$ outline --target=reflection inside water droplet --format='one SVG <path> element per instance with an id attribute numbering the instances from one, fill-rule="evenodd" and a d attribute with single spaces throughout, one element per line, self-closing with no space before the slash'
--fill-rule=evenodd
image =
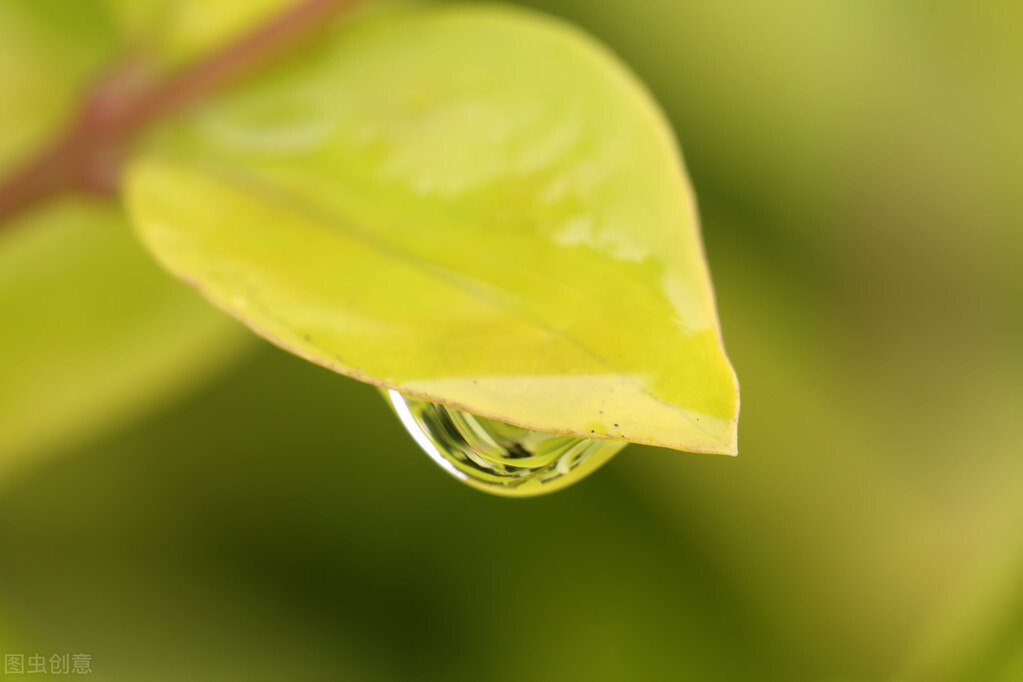
<path id="1" fill-rule="evenodd" d="M 506 423 L 482 417 L 437 403 L 408 397 L 388 389 L 385 394 L 405 427 L 424 451 L 448 472 L 472 486 L 495 494 L 511 496 L 529 496 L 554 491 L 581 479 L 599 467 L 625 446 L 625 441 L 588 439 L 528 430 Z"/>

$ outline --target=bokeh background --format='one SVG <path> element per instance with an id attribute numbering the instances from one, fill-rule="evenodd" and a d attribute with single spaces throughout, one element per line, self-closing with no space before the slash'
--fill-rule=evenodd
<path id="1" fill-rule="evenodd" d="M 1010 0 L 789 1 L 535 0 L 530 5 L 583 26 L 612 47 L 648 84 L 676 127 L 699 198 L 725 339 L 743 388 L 738 459 L 630 447 L 587 481 L 550 497 L 524 501 L 493 498 L 457 484 L 417 450 L 373 388 L 332 374 L 254 339 L 156 270 L 133 243 L 115 210 L 73 197 L 33 213 L 0 236 L 0 644 L 3 653 L 89 653 L 96 680 L 688 679 L 693 680 L 1023 680 L 1023 4 Z M 0 0 L 0 99 L 31 106 L 33 117 L 0 112 L 0 171 L 51 134 L 70 97 L 115 52 L 117 25 L 94 3 Z"/>

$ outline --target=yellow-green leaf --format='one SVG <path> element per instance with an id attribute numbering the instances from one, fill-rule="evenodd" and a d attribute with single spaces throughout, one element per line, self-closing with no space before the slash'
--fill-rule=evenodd
<path id="1" fill-rule="evenodd" d="M 105 16 L 84 3 L 73 0 L 4 0 L 0 5 L 0 138 L 0 178 L 6 177 L 23 158 L 32 154 L 52 139 L 66 122 L 83 88 L 117 52 L 116 32 Z"/>
<path id="2" fill-rule="evenodd" d="M 178 67 L 195 61 L 240 37 L 294 4 L 296 0 L 191 0 L 106 0 L 106 4 L 126 42 L 136 48 L 141 48 L 146 58 L 160 66 Z"/>
<path id="3" fill-rule="evenodd" d="M 143 240 L 164 265 L 276 344 L 346 375 L 538 430 L 628 440 L 696 451 L 735 453 L 738 388 L 722 347 L 692 194 L 669 128 L 646 92 L 612 55 L 573 28 L 535 14 L 489 6 L 391 9 L 335 25 L 324 37 L 286 62 L 209 102 L 162 132 L 135 162 L 128 181 L 128 204 Z"/>
<path id="4" fill-rule="evenodd" d="M 126 422 L 229 365 L 245 345 L 233 321 L 207 306 L 192 293 L 150 263 L 117 207 L 97 206 L 86 201 L 64 200 L 27 216 L 0 240 L 0 313 L 3 317 L 0 339 L 0 478 L 32 456 L 69 445 Z"/>
<path id="5" fill-rule="evenodd" d="M 246 343 L 235 322 L 209 308 L 189 290 L 154 266 L 132 233 L 120 209 L 114 203 L 65 198 L 33 210 L 0 229 L 0 481 L 41 454 L 66 447 L 127 422 L 228 365 Z M 55 138 L 72 114 L 84 87 L 119 52 L 117 33 L 107 17 L 90 4 L 72 0 L 6 0 L 0 4 L 0 142 L 0 180 L 17 171 L 17 166 Z"/>

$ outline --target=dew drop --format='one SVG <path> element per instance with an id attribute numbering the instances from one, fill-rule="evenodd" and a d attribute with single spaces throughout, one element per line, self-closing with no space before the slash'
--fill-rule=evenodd
<path id="1" fill-rule="evenodd" d="M 497 495 L 524 497 L 552 492 L 580 480 L 601 466 L 626 445 L 624 441 L 584 438 L 533 431 L 433 402 L 409 397 L 393 390 L 384 390 L 384 394 L 405 427 L 423 450 L 444 469 L 470 486 Z"/>

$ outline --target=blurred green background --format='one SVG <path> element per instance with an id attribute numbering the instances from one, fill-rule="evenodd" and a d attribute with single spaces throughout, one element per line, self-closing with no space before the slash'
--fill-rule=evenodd
<path id="1" fill-rule="evenodd" d="M 40 271 L 33 257 L 70 250 L 65 241 L 26 226 L 0 238 L 0 435 L 0 649 L 5 653 L 89 653 L 96 680 L 682 679 L 703 680 L 1023 680 L 1023 49 L 1023 3 L 938 0 L 798 2 L 639 0 L 629 3 L 538 0 L 529 4 L 579 24 L 609 44 L 649 85 L 676 127 L 698 195 L 725 339 L 743 389 L 739 458 L 691 455 L 632 446 L 587 481 L 550 497 L 523 501 L 490 497 L 458 484 L 416 449 L 374 389 L 327 372 L 250 338 L 144 261 L 125 269 L 139 296 L 117 298 L 123 279 Z M 104 63 L 113 40 L 100 29 L 48 47 L 48 60 L 0 64 L 0 85 L 61 73 L 74 84 Z M 11 157 L 35 145 L 52 123 L 13 130 L 0 112 L 0 152 Z M 102 301 L 120 347 L 91 335 L 97 320 L 75 318 L 76 298 Z M 54 22 L 102 23 L 83 3 L 45 2 Z M 121 220 L 100 207 L 63 204 L 24 219 L 60 223 L 60 211 L 81 210 L 96 222 Z M 172 325 L 144 319 L 158 302 L 186 320 Z M 12 20 L 0 27 L 7 49 L 28 29 Z M 74 93 L 56 80 L 38 111 Z M 137 249 L 116 235 L 100 252 Z M 60 329 L 60 336 L 42 338 L 34 329 Z"/>

